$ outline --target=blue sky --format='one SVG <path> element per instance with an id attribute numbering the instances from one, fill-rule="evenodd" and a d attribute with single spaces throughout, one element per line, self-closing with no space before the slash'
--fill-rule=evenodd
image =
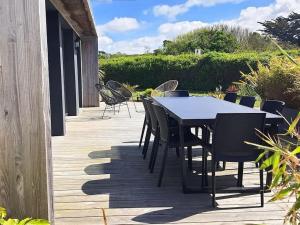
<path id="1" fill-rule="evenodd" d="M 171 40 L 178 35 L 188 32 L 194 29 L 221 23 L 233 26 L 241 26 L 250 30 L 254 31 L 260 28 L 258 21 L 263 21 L 274 18 L 278 16 L 285 16 L 293 11 L 300 12 L 300 0 L 91 0 L 95 20 L 99 37 L 99 49 L 111 53 L 120 52 L 130 54 L 139 54 L 159 48 L 162 44 L 163 40 L 167 39 Z"/>

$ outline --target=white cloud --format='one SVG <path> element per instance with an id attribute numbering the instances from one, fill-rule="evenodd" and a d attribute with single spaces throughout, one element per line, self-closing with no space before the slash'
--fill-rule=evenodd
<path id="1" fill-rule="evenodd" d="M 117 18 L 117 17 L 112 20 L 104 24 L 97 26 L 97 30 L 98 30 L 102 33 L 108 32 L 112 33 L 113 32 L 124 32 L 137 29 L 140 27 L 140 23 L 134 18 L 126 17 Z"/>
<path id="2" fill-rule="evenodd" d="M 199 21 L 180 21 L 182 22 L 171 23 L 167 23 L 160 25 L 158 29 L 160 34 L 166 35 L 165 36 L 169 39 L 171 39 L 181 34 L 183 34 L 199 28 L 201 28 L 209 25 L 209 24 Z"/>
<path id="3" fill-rule="evenodd" d="M 142 54 L 146 52 L 151 52 L 155 49 L 159 48 L 162 43 L 165 39 L 166 38 L 162 35 L 157 35 L 159 36 L 146 36 L 135 39 L 128 41 L 119 41 L 104 45 L 103 43 L 100 43 L 100 48 L 98 49 L 111 53 L 115 53 L 119 52 L 129 54 Z"/>
<path id="4" fill-rule="evenodd" d="M 155 16 L 165 16 L 169 19 L 172 20 L 176 19 L 176 16 L 183 14 L 189 11 L 190 8 L 197 6 L 210 7 L 218 4 L 231 3 L 238 3 L 246 0 L 187 0 L 186 2 L 182 4 L 170 5 L 165 5 L 167 4 L 161 5 L 157 5 L 153 7 L 153 12 Z"/>
<path id="5" fill-rule="evenodd" d="M 249 7 L 241 11 L 240 14 L 239 18 L 231 20 L 223 21 L 219 21 L 226 24 L 236 26 L 234 25 L 238 25 L 249 29 L 253 31 L 255 31 L 260 29 L 263 27 L 257 22 L 263 22 L 266 20 L 270 20 L 275 18 L 279 16 L 287 16 L 292 12 L 299 12 L 300 10 L 300 0 L 276 0 L 274 3 L 267 6 L 261 7 Z"/>

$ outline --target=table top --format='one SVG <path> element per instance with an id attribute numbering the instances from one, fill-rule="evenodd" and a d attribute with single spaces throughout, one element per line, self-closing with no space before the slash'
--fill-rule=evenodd
<path id="1" fill-rule="evenodd" d="M 277 124 L 283 122 L 283 118 L 278 115 L 265 112 L 258 109 L 248 107 L 222 100 L 207 96 L 200 97 L 196 97 L 154 97 L 153 99 L 167 110 L 170 116 L 177 120 L 179 122 L 185 125 L 194 125 L 213 124 L 215 120 L 218 113 L 266 113 L 266 123 Z"/>

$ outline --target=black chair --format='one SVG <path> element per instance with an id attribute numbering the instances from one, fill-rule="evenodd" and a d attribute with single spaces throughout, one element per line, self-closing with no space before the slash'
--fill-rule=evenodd
<path id="1" fill-rule="evenodd" d="M 252 108 L 254 107 L 255 103 L 256 100 L 254 96 L 242 96 L 240 100 L 239 104 L 245 106 Z"/>
<path id="2" fill-rule="evenodd" d="M 285 105 L 285 102 L 276 100 L 266 100 L 265 102 L 264 100 L 263 106 L 262 104 L 261 110 L 267 112 L 275 114 L 280 114 L 282 111 Z"/>
<path id="3" fill-rule="evenodd" d="M 148 126 L 147 127 L 145 139 L 142 154 L 143 152 L 143 158 L 146 159 L 149 146 L 150 139 L 151 137 L 151 133 L 154 137 L 154 140 L 152 148 L 153 148 L 157 147 L 158 137 L 157 133 L 158 131 L 158 121 L 157 121 L 155 113 L 153 112 L 152 105 L 153 100 L 149 98 L 144 98 L 143 103 L 145 104 L 145 108 L 148 113 L 149 118 L 150 122 Z M 149 163 L 149 167 L 150 169 L 150 165 Z"/>
<path id="4" fill-rule="evenodd" d="M 229 92 L 225 94 L 227 95 L 224 96 L 224 100 L 227 101 L 235 103 L 237 99 L 237 93 L 233 92 Z"/>
<path id="5" fill-rule="evenodd" d="M 118 82 L 113 80 L 110 80 L 105 84 L 109 87 L 115 91 L 122 95 L 126 98 L 126 105 L 128 100 L 129 102 L 132 99 L 133 95 L 131 91 L 123 85 L 122 84 Z M 132 100 L 136 111 L 137 113 L 137 109 L 134 101 Z"/>
<path id="6" fill-rule="evenodd" d="M 284 108 L 285 104 L 285 102 L 276 100 L 266 100 L 263 104 L 261 108 L 262 111 L 268 112 L 274 114 L 280 115 L 282 112 Z M 279 124 L 276 125 L 266 124 L 265 131 L 265 133 L 267 133 L 271 135 L 275 135 L 278 134 L 279 126 Z"/>
<path id="7" fill-rule="evenodd" d="M 158 185 L 159 186 L 161 186 L 162 180 L 164 173 L 168 151 L 169 148 L 176 148 L 176 149 L 180 147 L 179 136 L 178 132 L 174 132 L 172 127 L 169 122 L 169 117 L 165 111 L 161 106 L 154 104 L 152 104 L 153 111 L 155 112 L 159 126 L 159 133 L 158 131 L 159 138 L 159 142 L 163 147 L 163 155 L 162 164 L 159 176 Z M 191 133 L 192 132 L 185 131 L 184 134 L 184 147 L 188 147 L 188 165 L 190 170 L 192 166 L 192 146 L 201 145 L 202 141 L 196 136 Z M 157 156 L 158 147 L 157 149 L 156 147 L 153 157 L 154 163 Z"/>
<path id="8" fill-rule="evenodd" d="M 218 114 L 216 118 L 216 123 L 215 123 L 213 136 L 212 145 L 207 145 L 204 149 L 212 153 L 212 204 L 214 208 L 216 205 L 215 197 L 216 193 L 216 179 L 215 175 L 217 163 L 218 161 L 239 162 L 238 182 L 238 186 L 242 187 L 243 166 L 243 162 L 254 161 L 258 158 L 260 151 L 254 146 L 243 143 L 246 141 L 253 143 L 261 143 L 260 138 L 256 135 L 255 129 L 262 131 L 264 130 L 265 119 L 266 115 L 265 113 L 245 113 L 239 114 L 230 113 L 226 114 Z M 264 193 L 263 170 L 259 170 L 260 178 L 260 185 L 261 205 L 263 208 L 264 202 Z M 205 156 L 204 161 L 208 160 Z"/>
<path id="9" fill-rule="evenodd" d="M 147 127 L 151 126 L 151 124 L 149 112 L 147 106 L 146 107 L 145 97 L 141 97 L 141 98 L 143 105 L 145 113 L 145 116 L 143 125 L 140 139 L 139 144 L 139 149 L 141 146 L 144 135 L 146 127 L 147 125 Z"/>
<path id="10" fill-rule="evenodd" d="M 114 107 L 118 105 L 120 108 L 120 104 L 121 104 L 126 101 L 125 97 L 124 97 L 118 93 L 113 91 L 113 90 L 106 86 L 101 84 L 96 84 L 95 86 L 99 93 L 102 99 L 105 104 L 105 108 L 103 112 L 102 117 L 103 118 L 107 109 L 108 108 L 114 109 L 113 110 L 115 115 L 116 108 Z M 129 112 L 129 116 L 130 116 L 130 112 L 128 111 Z"/>
<path id="11" fill-rule="evenodd" d="M 165 95 L 163 96 L 168 97 L 189 97 L 189 91 L 185 90 L 176 90 L 174 91 L 169 91 L 165 92 Z"/>

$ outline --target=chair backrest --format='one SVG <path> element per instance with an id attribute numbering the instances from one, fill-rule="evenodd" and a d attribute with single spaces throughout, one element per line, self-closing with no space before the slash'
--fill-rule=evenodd
<path id="1" fill-rule="evenodd" d="M 115 96 L 111 91 L 111 90 L 106 87 L 103 84 L 100 89 L 98 89 L 100 95 L 102 99 L 105 103 L 105 104 L 110 105 L 115 105 L 119 103 L 118 99 Z"/>
<path id="2" fill-rule="evenodd" d="M 125 86 L 118 82 L 116 81 L 110 80 L 105 84 L 109 87 L 115 91 L 119 93 L 125 97 L 127 98 L 131 98 L 132 96 L 132 94 Z"/>
<path id="3" fill-rule="evenodd" d="M 252 108 L 254 107 L 255 103 L 256 100 L 254 96 L 242 96 L 240 100 L 239 104 L 245 106 Z"/>
<path id="4" fill-rule="evenodd" d="M 227 95 L 224 96 L 224 100 L 227 101 L 235 103 L 237 98 L 237 93 L 233 92 L 229 92 L 225 94 Z"/>
<path id="5" fill-rule="evenodd" d="M 168 142 L 169 134 L 169 125 L 168 116 L 164 108 L 156 104 L 152 104 L 152 106 L 157 118 L 159 126 L 159 130 L 160 140 L 164 142 Z"/>
<path id="6" fill-rule="evenodd" d="M 177 90 L 173 91 L 169 91 L 165 92 L 164 96 L 167 97 L 189 97 L 189 91 L 187 90 Z"/>
<path id="7" fill-rule="evenodd" d="M 149 99 L 142 97 L 141 98 L 145 112 L 145 116 L 147 125 L 150 126 L 151 126 L 151 119 L 149 113 L 149 111 L 146 101 L 147 100 Z"/>
<path id="8" fill-rule="evenodd" d="M 213 151 L 212 155 L 216 161 L 240 162 L 245 161 L 255 161 L 259 154 L 261 152 L 253 146 L 248 144 L 244 143 L 245 141 L 258 144 L 262 142 L 257 135 L 255 129 L 262 131 L 264 130 L 265 119 L 266 115 L 265 113 L 223 113 L 221 114 L 217 114 L 216 121 L 214 129 L 213 138 Z"/>
<path id="9" fill-rule="evenodd" d="M 155 88 L 156 91 L 164 92 L 168 91 L 172 91 L 176 90 L 176 89 L 178 85 L 178 81 L 176 80 L 170 80 L 162 84 Z"/>
<path id="10" fill-rule="evenodd" d="M 275 114 L 277 114 L 281 113 L 285 105 L 285 102 L 276 100 L 266 100 L 263 104 L 261 108 L 261 110 L 267 112 Z"/>
<path id="11" fill-rule="evenodd" d="M 149 114 L 150 118 L 150 120 L 151 124 L 152 132 L 156 132 L 156 131 L 158 127 L 158 123 L 156 115 L 153 109 L 153 104 L 152 106 L 153 100 L 149 99 L 144 99 L 146 104 L 146 106 L 148 109 Z"/>

